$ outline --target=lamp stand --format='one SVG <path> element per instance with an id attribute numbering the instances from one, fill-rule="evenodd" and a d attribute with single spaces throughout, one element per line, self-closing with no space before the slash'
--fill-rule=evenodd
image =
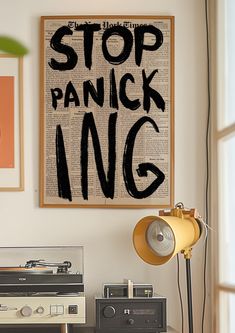
<path id="1" fill-rule="evenodd" d="M 188 309 L 188 317 L 189 333 L 193 333 L 193 318 L 192 301 L 192 295 L 191 278 L 191 266 L 190 259 L 187 259 L 186 257 L 186 271 L 187 287 L 187 291 Z"/>
<path id="2" fill-rule="evenodd" d="M 192 248 L 188 248 L 182 251 L 183 255 L 184 253 L 184 258 L 186 261 L 186 273 L 187 291 L 188 310 L 188 323 L 189 329 L 188 333 L 193 333 L 193 318 L 192 299 L 192 293 L 191 274 L 191 264 Z"/>

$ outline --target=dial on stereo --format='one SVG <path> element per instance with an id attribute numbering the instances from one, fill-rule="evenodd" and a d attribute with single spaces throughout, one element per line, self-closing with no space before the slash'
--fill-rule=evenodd
<path id="1" fill-rule="evenodd" d="M 115 308 L 112 306 L 108 306 L 110 305 L 106 306 L 103 310 L 103 314 L 105 318 L 111 318 L 115 316 L 115 312 L 116 312 Z"/>
<path id="2" fill-rule="evenodd" d="M 24 317 L 30 317 L 32 314 L 32 308 L 29 306 L 23 306 L 20 311 L 21 315 Z"/>

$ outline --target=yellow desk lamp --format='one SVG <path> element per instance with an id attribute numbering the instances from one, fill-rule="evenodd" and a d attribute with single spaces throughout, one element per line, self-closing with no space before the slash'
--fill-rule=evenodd
<path id="1" fill-rule="evenodd" d="M 159 210 L 159 216 L 148 216 L 141 219 L 135 227 L 133 234 L 133 241 L 135 249 L 139 256 L 146 262 L 153 265 L 161 265 L 167 262 L 179 252 L 183 253 L 186 263 L 187 290 L 188 306 L 188 315 L 189 333 L 193 333 L 192 295 L 191 284 L 191 271 L 190 262 L 192 247 L 199 239 L 202 231 L 200 221 L 195 209 L 185 210 L 182 204 L 178 204 L 175 208 L 169 211 Z"/>

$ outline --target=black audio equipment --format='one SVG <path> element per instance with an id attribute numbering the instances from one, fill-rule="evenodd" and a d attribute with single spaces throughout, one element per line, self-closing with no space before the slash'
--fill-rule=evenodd
<path id="1" fill-rule="evenodd" d="M 14 267 L 0 267 L 0 293 L 35 293 L 39 292 L 43 293 L 47 292 L 68 293 L 78 293 L 84 291 L 83 275 L 78 273 L 71 273 L 67 270 L 72 266 L 68 260 L 62 263 L 51 263 L 43 262 L 43 260 L 29 260 L 24 266 Z M 52 267 L 57 267 L 56 272 L 49 268 Z"/>
<path id="2" fill-rule="evenodd" d="M 145 298 L 96 298 L 96 333 L 151 333 L 166 332 L 167 327 L 166 322 L 166 298 L 161 296 L 155 296 L 157 297 Z"/>
<path id="3" fill-rule="evenodd" d="M 119 284 L 105 284 L 104 287 L 104 297 L 106 298 L 119 297 L 128 297 L 128 284 L 126 283 L 121 283 Z M 153 286 L 150 284 L 133 284 L 133 297 L 152 297 L 153 295 Z"/>

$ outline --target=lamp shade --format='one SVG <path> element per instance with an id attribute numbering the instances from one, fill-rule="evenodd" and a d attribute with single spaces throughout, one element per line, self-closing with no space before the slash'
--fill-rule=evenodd
<path id="1" fill-rule="evenodd" d="M 160 211 L 159 216 L 146 216 L 139 221 L 135 227 L 133 234 L 133 241 L 135 249 L 139 256 L 147 263 L 155 265 L 160 265 L 167 262 L 179 252 L 186 251 L 192 247 L 198 240 L 200 238 L 201 232 L 200 224 L 195 217 L 195 210 L 186 211 L 181 209 L 176 208 L 169 211 L 171 212 Z"/>

